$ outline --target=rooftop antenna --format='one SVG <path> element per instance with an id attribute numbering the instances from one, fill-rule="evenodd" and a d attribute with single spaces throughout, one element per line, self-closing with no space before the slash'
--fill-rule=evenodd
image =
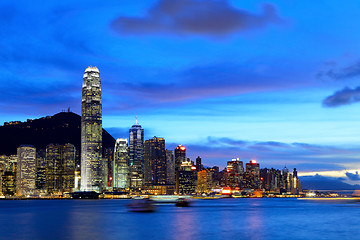
<path id="1" fill-rule="evenodd" d="M 138 116 L 136 116 L 136 123 L 134 124 L 138 125 Z"/>

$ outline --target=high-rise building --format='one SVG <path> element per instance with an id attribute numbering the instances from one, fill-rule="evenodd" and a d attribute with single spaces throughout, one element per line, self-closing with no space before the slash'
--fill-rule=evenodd
<path id="1" fill-rule="evenodd" d="M 192 165 L 191 164 L 191 163 L 187 161 L 182 163 L 178 172 L 178 182 L 177 186 L 178 188 L 176 192 L 181 195 L 189 195 L 195 193 L 196 189 L 196 184 L 197 176 L 196 167 Z"/>
<path id="2" fill-rule="evenodd" d="M 113 164 L 114 162 L 114 147 L 110 148 L 105 148 L 104 150 L 104 154 L 103 156 L 105 168 L 104 168 L 106 184 L 107 187 L 112 187 L 113 185 L 113 180 L 114 176 L 113 172 L 114 168 Z M 115 144 L 116 146 L 116 143 Z"/>
<path id="3" fill-rule="evenodd" d="M 15 194 L 16 190 L 16 177 L 13 171 L 6 171 L 2 174 L 1 179 L 1 186 L 2 194 L 6 196 L 6 195 L 10 195 L 11 196 Z"/>
<path id="4" fill-rule="evenodd" d="M 144 130 L 141 126 L 136 119 L 136 123 L 129 129 L 129 146 L 130 168 L 130 187 L 133 189 L 138 189 L 142 187 L 144 183 Z"/>
<path id="5" fill-rule="evenodd" d="M 175 153 L 175 177 L 176 191 L 178 194 L 180 190 L 179 187 L 179 172 L 181 167 L 183 163 L 187 163 L 186 152 L 186 148 L 180 144 L 180 145 L 177 146 L 174 151 Z"/>
<path id="6" fill-rule="evenodd" d="M 37 149 L 36 166 L 37 170 L 36 171 L 36 189 L 40 190 L 44 190 L 45 189 L 46 175 L 46 151 L 43 149 L 39 149 L 38 151 Z"/>
<path id="7" fill-rule="evenodd" d="M 24 196 L 34 194 L 36 187 L 36 150 L 34 146 L 28 145 L 21 145 L 17 150 L 18 159 L 16 173 L 16 196 Z"/>
<path id="8" fill-rule="evenodd" d="M 96 191 L 101 192 L 105 186 L 104 168 L 102 160 L 102 109 L 101 86 L 101 81 L 99 71 L 97 67 L 87 67 L 83 76 L 82 97 L 81 133 L 81 191 Z"/>
<path id="9" fill-rule="evenodd" d="M 232 161 L 228 161 L 227 164 L 227 170 L 225 174 L 226 184 L 226 186 L 230 187 L 231 189 L 240 188 L 242 187 L 243 177 L 244 171 L 243 162 L 236 158 L 237 159 L 232 159 Z"/>
<path id="10" fill-rule="evenodd" d="M 177 146 L 174 152 L 175 152 L 175 171 L 178 171 L 180 168 L 182 164 L 182 163 L 187 161 L 186 154 L 186 148 L 180 144 L 180 145 Z"/>
<path id="11" fill-rule="evenodd" d="M 260 187 L 260 170 L 259 163 L 256 162 L 256 160 L 252 160 L 248 163 L 246 163 L 246 170 L 244 182 L 245 184 L 245 188 L 255 189 L 259 189 Z"/>
<path id="12" fill-rule="evenodd" d="M 167 181 L 166 179 L 167 184 L 172 185 L 176 184 L 175 183 L 175 160 L 173 151 L 169 150 L 166 150 L 166 175 Z"/>
<path id="13" fill-rule="evenodd" d="M 50 194 L 59 193 L 61 192 L 62 182 L 61 173 L 62 175 L 62 152 L 61 145 L 49 144 L 46 148 L 46 179 L 45 183 L 47 192 Z"/>
<path id="14" fill-rule="evenodd" d="M 72 192 L 72 191 L 75 187 L 75 163 L 76 153 L 75 146 L 72 144 L 68 143 L 62 146 L 62 184 L 61 188 L 63 192 Z"/>
<path id="15" fill-rule="evenodd" d="M 201 157 L 199 155 L 196 159 L 196 171 L 198 171 L 198 172 L 202 170 L 203 170 L 202 167 L 201 161 L 202 161 Z"/>
<path id="16" fill-rule="evenodd" d="M 72 192 L 72 190 L 75 186 L 75 146 L 68 143 L 64 145 L 52 144 L 47 145 L 46 150 L 46 179 L 45 183 L 47 192 L 50 194 L 68 192 Z"/>
<path id="17" fill-rule="evenodd" d="M 114 151 L 113 174 L 113 181 L 112 179 L 114 189 L 124 189 L 129 188 L 130 184 L 129 167 L 129 152 L 128 143 L 127 139 L 117 139 L 115 145 Z"/>
<path id="18" fill-rule="evenodd" d="M 153 138 L 145 141 L 144 146 L 144 163 L 149 163 L 150 171 L 148 172 L 145 171 L 145 176 L 147 176 L 144 181 L 154 185 L 166 185 L 166 172 L 167 170 L 166 165 L 165 138 L 159 138 L 154 136 Z"/>

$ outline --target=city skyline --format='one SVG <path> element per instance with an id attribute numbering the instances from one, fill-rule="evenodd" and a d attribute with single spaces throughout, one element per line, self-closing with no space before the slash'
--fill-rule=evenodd
<path id="1" fill-rule="evenodd" d="M 358 87 L 359 69 L 358 58 L 360 35 L 353 20 L 360 9 L 354 0 L 340 6 L 336 1 L 313 3 L 299 3 L 296 9 L 285 1 L 238 3 L 234 1 L 216 1 L 174 0 L 179 8 L 173 13 L 164 0 L 135 3 L 131 1 L 107 2 L 94 12 L 94 8 L 83 2 L 70 5 L 66 3 L 47 3 L 35 8 L 37 4 L 11 3 L 2 6 L 3 12 L 9 9 L 1 20 L 6 36 L 0 43 L 3 47 L 3 64 L 0 80 L 4 87 L 1 105 L 0 122 L 23 120 L 53 114 L 69 107 L 79 115 L 81 97 L 79 80 L 84 69 L 90 65 L 98 66 L 102 73 L 103 99 L 103 127 L 116 138 L 127 138 L 134 116 L 138 116 L 145 131 L 145 141 L 155 136 L 166 138 L 167 149 L 173 149 L 179 144 L 185 145 L 192 160 L 200 155 L 209 166 L 216 165 L 224 166 L 229 159 L 238 157 L 245 160 L 258 159 L 263 165 L 281 168 L 285 165 L 295 167 L 301 172 L 318 172 L 356 184 L 360 178 L 356 172 L 360 167 L 359 159 L 360 153 L 358 115 Z M 214 9 L 219 9 L 218 25 L 211 24 Z M 160 19 L 164 16 L 169 17 L 174 25 L 170 26 Z M 197 14 L 200 9 L 207 9 L 207 15 L 202 17 Z M 189 15 L 189 19 L 183 18 L 185 10 Z M 188 23 L 198 22 L 191 28 Z M 14 33 L 21 33 L 22 39 Z"/>

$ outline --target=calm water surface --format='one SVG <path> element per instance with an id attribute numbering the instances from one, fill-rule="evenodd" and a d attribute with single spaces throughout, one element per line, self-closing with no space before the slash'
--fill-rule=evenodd
<path id="1" fill-rule="evenodd" d="M 360 239 L 360 202 L 324 201 L 319 202 L 293 199 L 223 199 L 219 200 L 196 200 L 191 208 L 178 208 L 172 205 L 160 205 L 157 212 L 151 213 L 136 213 L 128 212 L 125 205 L 130 201 L 126 200 L 37 200 L 15 201 L 0 201 L 0 239 L 118 239 L 122 240 L 155 239 L 172 239 L 176 240 L 199 239 Z"/>

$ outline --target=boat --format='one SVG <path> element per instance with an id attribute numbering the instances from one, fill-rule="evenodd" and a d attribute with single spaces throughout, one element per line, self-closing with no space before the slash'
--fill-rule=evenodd
<path id="1" fill-rule="evenodd" d="M 155 205 L 153 200 L 147 198 L 143 198 L 141 199 L 132 199 L 130 204 L 127 205 L 128 210 L 132 212 L 154 212 L 156 209 Z"/>
<path id="2" fill-rule="evenodd" d="M 184 198 L 178 198 L 178 199 L 175 204 L 175 206 L 180 207 L 189 207 L 190 205 L 190 201 Z"/>
<path id="3" fill-rule="evenodd" d="M 158 204 L 163 203 L 163 204 L 176 203 L 177 199 L 178 201 L 179 196 L 177 195 L 156 195 L 149 197 Z"/>

